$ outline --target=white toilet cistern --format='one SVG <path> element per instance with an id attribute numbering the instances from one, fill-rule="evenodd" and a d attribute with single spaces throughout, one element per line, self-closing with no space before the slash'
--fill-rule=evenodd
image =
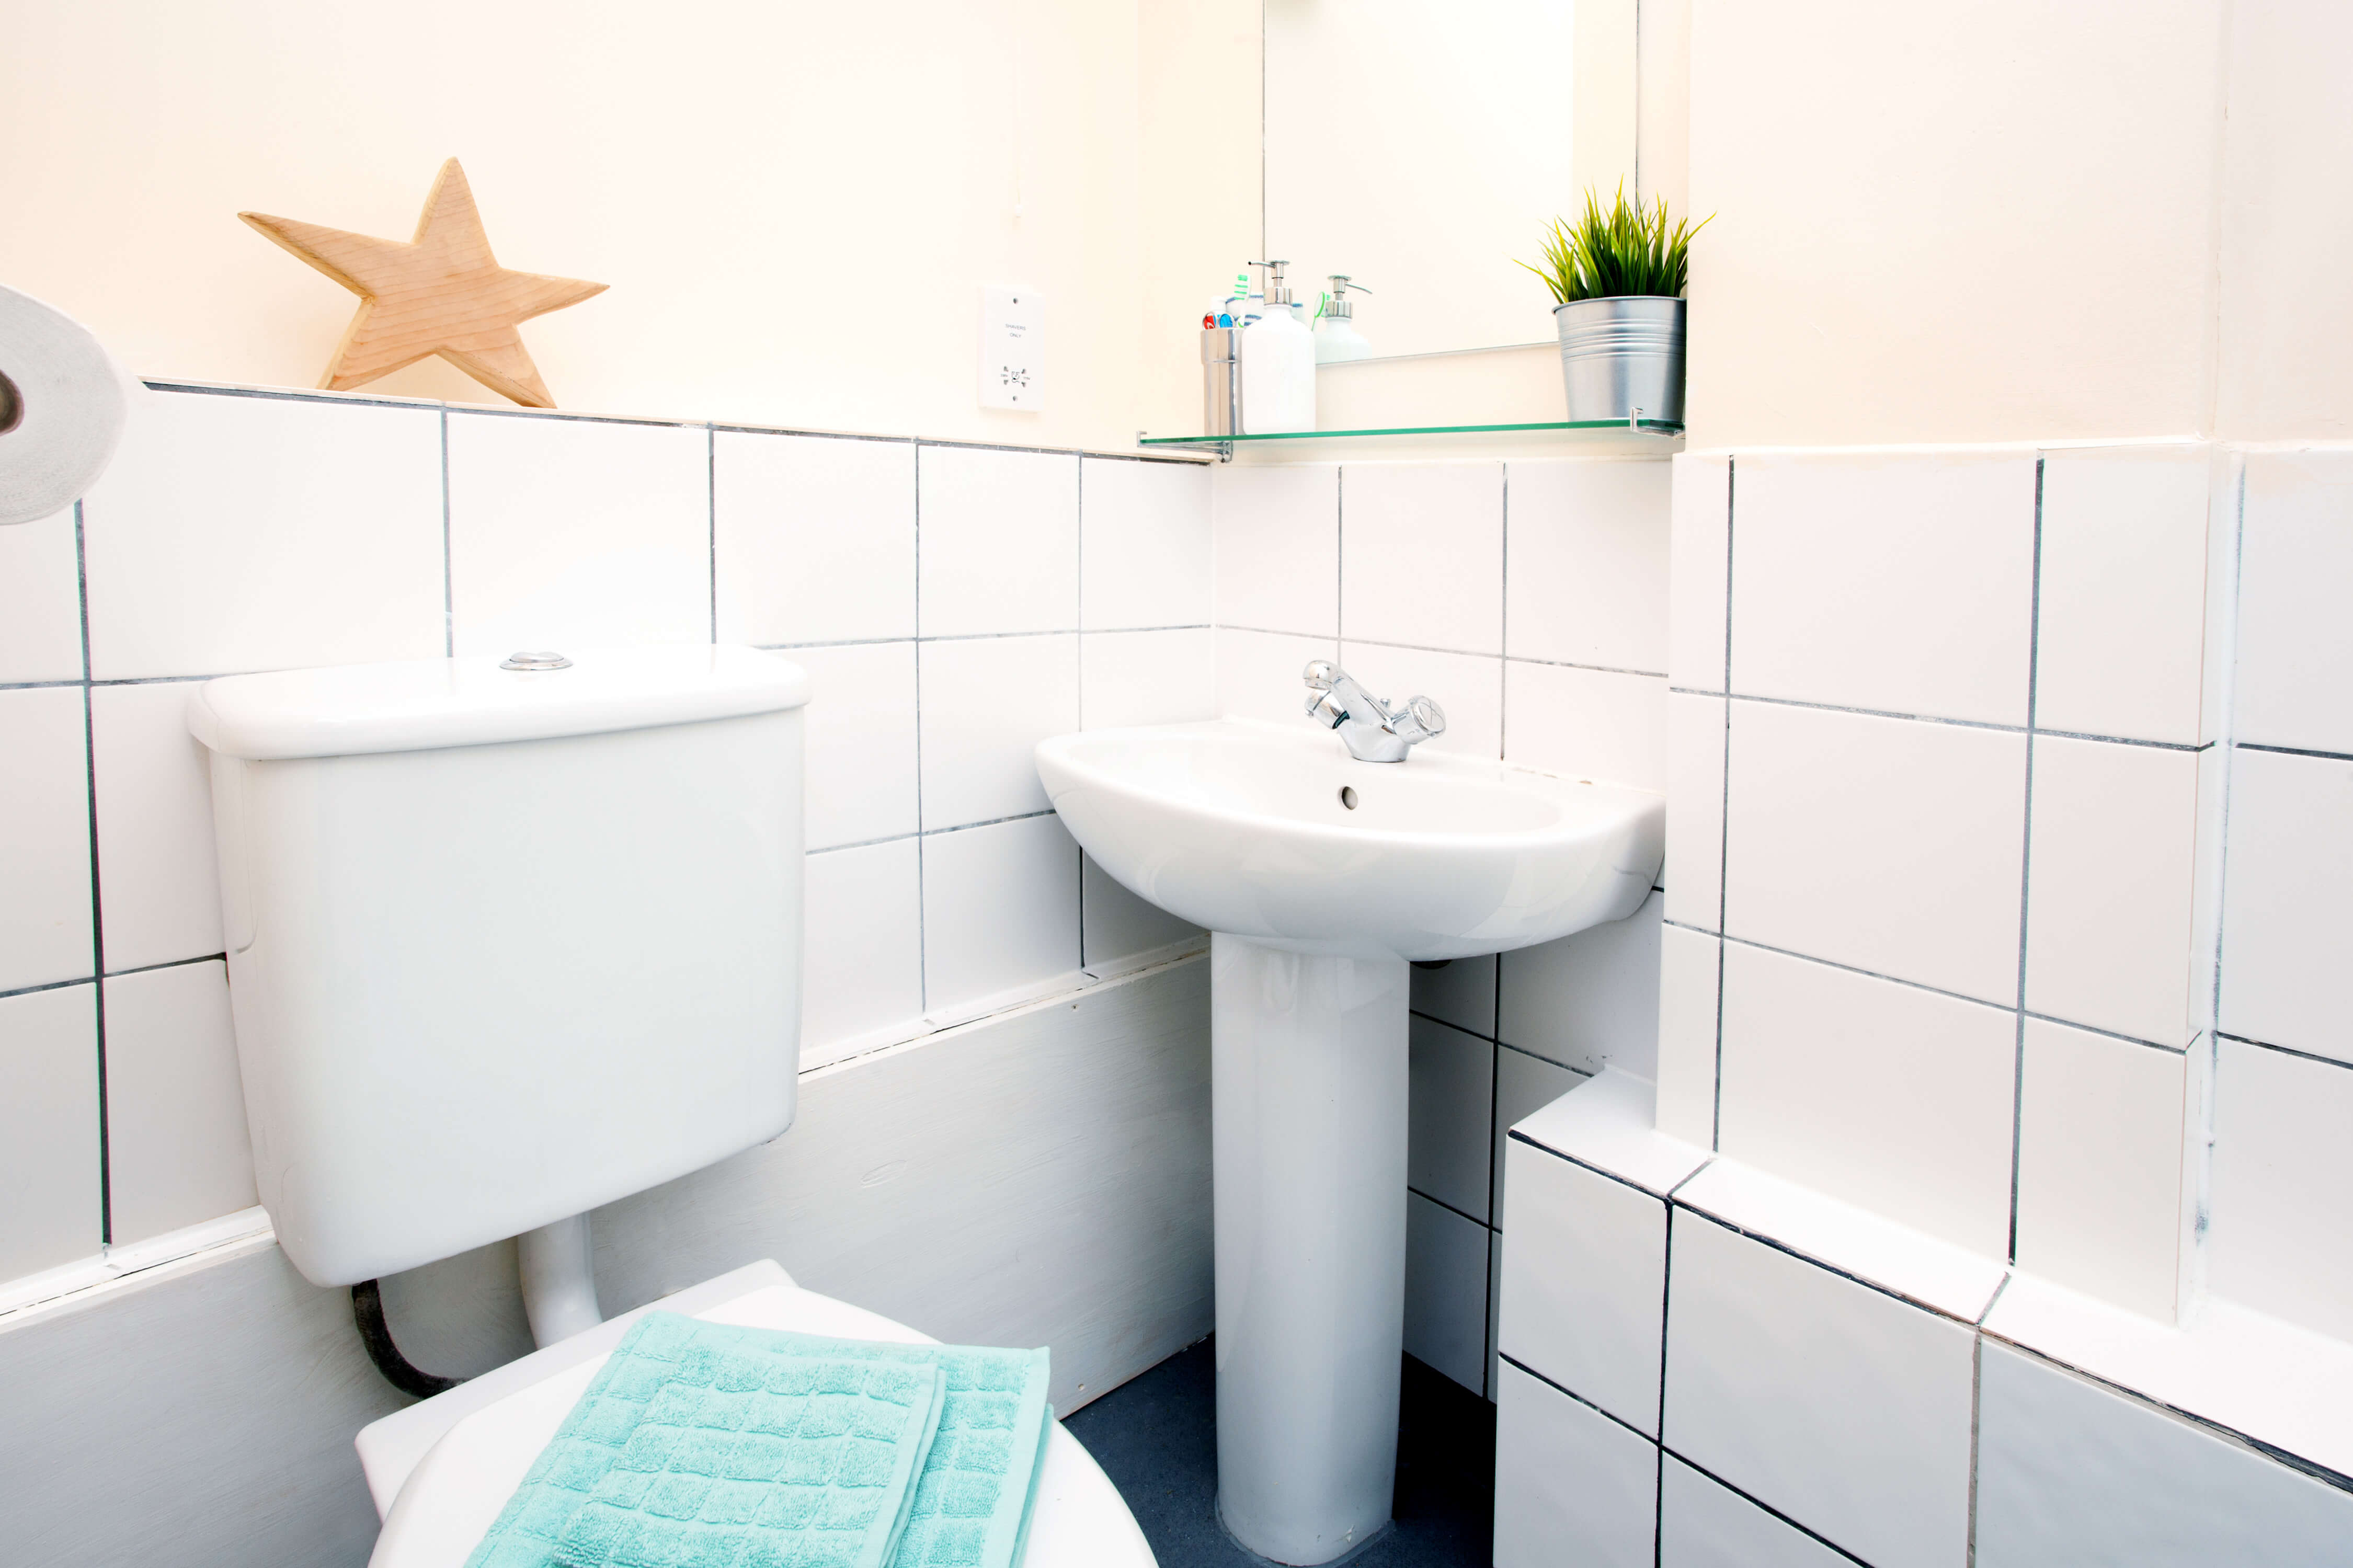
<path id="1" fill-rule="evenodd" d="M 703 647 L 551 652 L 230 677 L 204 684 L 190 699 L 188 727 L 209 749 L 235 1023 L 259 1193 L 288 1258 L 314 1284 L 351 1286 L 362 1334 L 388 1379 L 422 1396 L 454 1383 L 407 1364 L 384 1321 L 378 1279 L 512 1237 L 533 1338 L 544 1347 L 600 1323 L 587 1212 L 777 1136 L 796 1108 L 801 932 L 803 671 L 754 649 Z"/>

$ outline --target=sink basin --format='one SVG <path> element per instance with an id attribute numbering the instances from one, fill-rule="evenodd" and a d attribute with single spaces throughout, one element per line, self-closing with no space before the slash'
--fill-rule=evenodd
<path id="1" fill-rule="evenodd" d="M 1210 1032 L 1220 1520 L 1244 1547 L 1280 1564 L 1324 1564 L 1355 1555 L 1390 1526 L 1404 1312 L 1409 960 L 1446 960 L 1526 946 L 1633 913 L 1662 865 L 1664 802 L 1660 794 L 1419 751 L 1398 763 L 1357 762 L 1329 731 L 1224 720 L 1057 736 L 1037 748 L 1038 772 L 1064 824 L 1103 868 L 1134 892 L 1212 931 Z"/>
<path id="2" fill-rule="evenodd" d="M 1652 887 L 1662 853 L 1663 796 L 1645 790 L 1552 776 L 1483 761 L 1419 751 L 1403 763 L 1356 763 L 1328 731 L 1230 719 L 1198 723 L 1081 732 L 1045 741 L 1036 753 L 1040 778 L 1067 827 L 1106 872 L 1140 896 L 1200 926 L 1290 951 L 1412 960 L 1451 959 L 1527 946 L 1632 913 Z"/>

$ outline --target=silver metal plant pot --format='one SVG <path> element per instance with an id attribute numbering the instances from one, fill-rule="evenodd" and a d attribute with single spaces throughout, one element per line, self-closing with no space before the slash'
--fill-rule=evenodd
<path id="1" fill-rule="evenodd" d="M 1683 422 L 1686 300 L 1679 298 L 1627 296 L 1581 300 L 1555 308 L 1570 420 L 1626 420 L 1637 416 L 1680 426 Z"/>

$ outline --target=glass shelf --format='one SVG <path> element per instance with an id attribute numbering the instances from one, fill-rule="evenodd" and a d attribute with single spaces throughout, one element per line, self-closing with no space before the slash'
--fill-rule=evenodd
<path id="1" fill-rule="evenodd" d="M 1631 420 L 1599 420 L 1335 429 L 1229 436 L 1139 437 L 1139 445 L 1148 447 L 1166 447 L 1217 451 L 1221 457 L 1229 457 L 1236 447 L 1286 442 L 1304 442 L 1375 437 L 1395 438 L 1589 433 L 1624 437 L 1675 438 L 1683 434 L 1682 425 L 1649 419 Z"/>

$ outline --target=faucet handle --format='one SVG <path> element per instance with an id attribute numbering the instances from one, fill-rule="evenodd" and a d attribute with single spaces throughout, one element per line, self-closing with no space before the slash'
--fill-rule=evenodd
<path id="1" fill-rule="evenodd" d="M 1446 720 L 1441 706 L 1427 696 L 1418 695 L 1406 701 L 1392 716 L 1392 729 L 1400 736 L 1413 742 L 1438 737 L 1446 731 Z"/>
<path id="2" fill-rule="evenodd" d="M 1327 691 L 1332 689 L 1340 672 L 1335 664 L 1327 660 L 1311 660 L 1304 668 L 1303 678 L 1308 689 L 1319 692 Z"/>

